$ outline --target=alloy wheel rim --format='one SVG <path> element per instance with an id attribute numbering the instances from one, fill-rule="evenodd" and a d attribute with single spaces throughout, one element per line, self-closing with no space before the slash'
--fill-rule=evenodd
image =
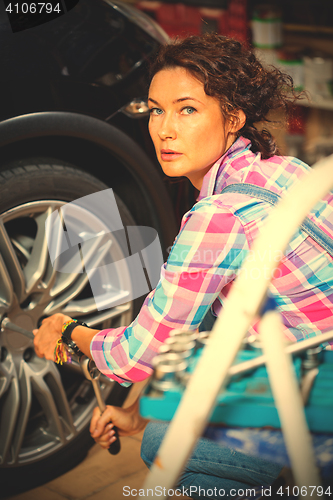
<path id="1" fill-rule="evenodd" d="M 123 261 L 126 253 L 109 231 L 104 222 L 80 208 L 67 223 L 66 230 L 95 231 L 106 235 L 89 254 L 98 264 L 95 271 L 100 282 L 101 295 L 99 303 L 103 303 L 103 292 L 107 299 L 112 280 L 114 307 L 98 309 L 85 273 L 60 273 L 52 268 L 46 240 L 45 220 L 53 212 L 63 206 L 63 201 L 45 200 L 28 203 L 12 208 L 1 215 L 0 222 L 0 320 L 7 316 L 10 321 L 23 328 L 30 330 L 37 327 L 41 318 L 57 312 L 62 312 L 72 317 L 77 317 L 96 328 L 114 327 L 130 324 L 133 306 L 130 300 L 131 282 L 128 271 L 123 266 L 117 276 L 108 274 L 107 266 L 102 265 L 106 262 Z M 4 329 L 0 334 L 0 466 L 16 466 L 30 463 L 53 454 L 73 440 L 89 422 L 92 410 L 96 403 L 91 385 L 84 377 L 77 362 L 59 367 L 50 361 L 38 358 L 34 352 L 32 341 L 21 334 Z M 101 377 L 101 389 L 105 398 L 110 394 L 113 384 L 107 377 Z M 117 305 L 116 296 L 122 297 L 123 303 Z"/>

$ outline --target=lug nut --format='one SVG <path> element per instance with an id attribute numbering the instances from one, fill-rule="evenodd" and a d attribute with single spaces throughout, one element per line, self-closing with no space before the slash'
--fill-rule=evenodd
<path id="1" fill-rule="evenodd" d="M 32 358 L 34 353 L 34 350 L 31 348 L 29 348 L 25 350 L 23 356 L 23 360 L 28 363 Z"/>

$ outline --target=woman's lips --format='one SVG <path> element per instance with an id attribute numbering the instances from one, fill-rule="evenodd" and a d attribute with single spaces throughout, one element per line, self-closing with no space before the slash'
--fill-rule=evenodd
<path id="1" fill-rule="evenodd" d="M 166 150 L 161 150 L 161 157 L 162 161 L 172 161 L 177 159 L 182 156 L 182 153 L 177 152 L 172 150 L 168 150 L 164 149 Z"/>

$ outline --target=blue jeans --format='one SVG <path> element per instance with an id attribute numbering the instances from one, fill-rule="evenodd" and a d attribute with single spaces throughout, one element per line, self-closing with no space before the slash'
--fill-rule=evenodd
<path id="1" fill-rule="evenodd" d="M 229 448 L 220 446 L 212 441 L 205 438 L 201 438 L 185 468 L 177 486 L 182 489 L 182 493 L 196 499 L 211 498 L 209 499 L 235 498 L 245 490 L 254 488 L 258 486 L 267 486 L 272 484 L 282 469 L 281 465 L 255 457 L 249 456 Z M 141 456 L 149 469 L 153 462 L 168 426 L 168 424 L 162 423 L 150 422 L 146 428 L 142 441 Z"/>
<path id="2" fill-rule="evenodd" d="M 199 327 L 199 331 L 211 331 L 215 322 L 217 318 L 212 312 L 211 307 L 206 314 L 202 322 Z"/>

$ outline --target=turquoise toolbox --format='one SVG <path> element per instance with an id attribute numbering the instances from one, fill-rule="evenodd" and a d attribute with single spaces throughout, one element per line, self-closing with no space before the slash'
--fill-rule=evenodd
<path id="1" fill-rule="evenodd" d="M 215 407 L 210 419 L 210 423 L 236 427 L 267 427 L 280 428 L 280 421 L 271 390 L 267 372 L 265 366 L 260 366 L 245 373 L 232 376 L 225 390 L 219 394 Z M 305 406 L 305 414 L 309 428 L 312 432 L 333 433 L 333 351 L 322 351 L 315 354 L 311 351 L 311 362 L 307 352 L 293 357 L 293 363 L 300 385 L 310 371 L 315 371 Z M 168 376 L 162 382 L 153 380 L 144 393 L 140 401 L 140 412 L 143 417 L 160 420 L 170 421 L 174 415 L 186 386 L 186 381 L 193 371 L 201 355 L 202 348 L 195 349 L 187 363 L 186 370 L 182 369 L 180 374 L 171 371 Z M 250 360 L 261 355 L 261 350 L 250 347 L 240 351 L 234 364 Z"/>
<path id="2" fill-rule="evenodd" d="M 227 386 L 219 395 L 204 436 L 222 445 L 250 454 L 285 465 L 290 466 L 290 459 L 286 448 L 265 365 L 262 365 L 231 377 Z M 311 349 L 293 357 L 293 364 L 304 402 L 304 409 L 307 423 L 312 435 L 312 445 L 324 486 L 331 485 L 333 469 L 333 351 Z M 161 354 L 157 356 L 164 364 L 169 364 L 170 368 L 160 379 L 155 375 L 140 400 L 140 412 L 143 417 L 155 420 L 170 421 L 175 413 L 185 390 L 187 381 L 194 369 L 202 353 L 202 348 L 197 349 L 197 344 L 184 364 L 177 362 L 177 356 L 172 360 L 172 354 L 167 355 Z M 246 349 L 240 350 L 233 366 L 261 358 L 261 350 L 248 345 Z"/>

